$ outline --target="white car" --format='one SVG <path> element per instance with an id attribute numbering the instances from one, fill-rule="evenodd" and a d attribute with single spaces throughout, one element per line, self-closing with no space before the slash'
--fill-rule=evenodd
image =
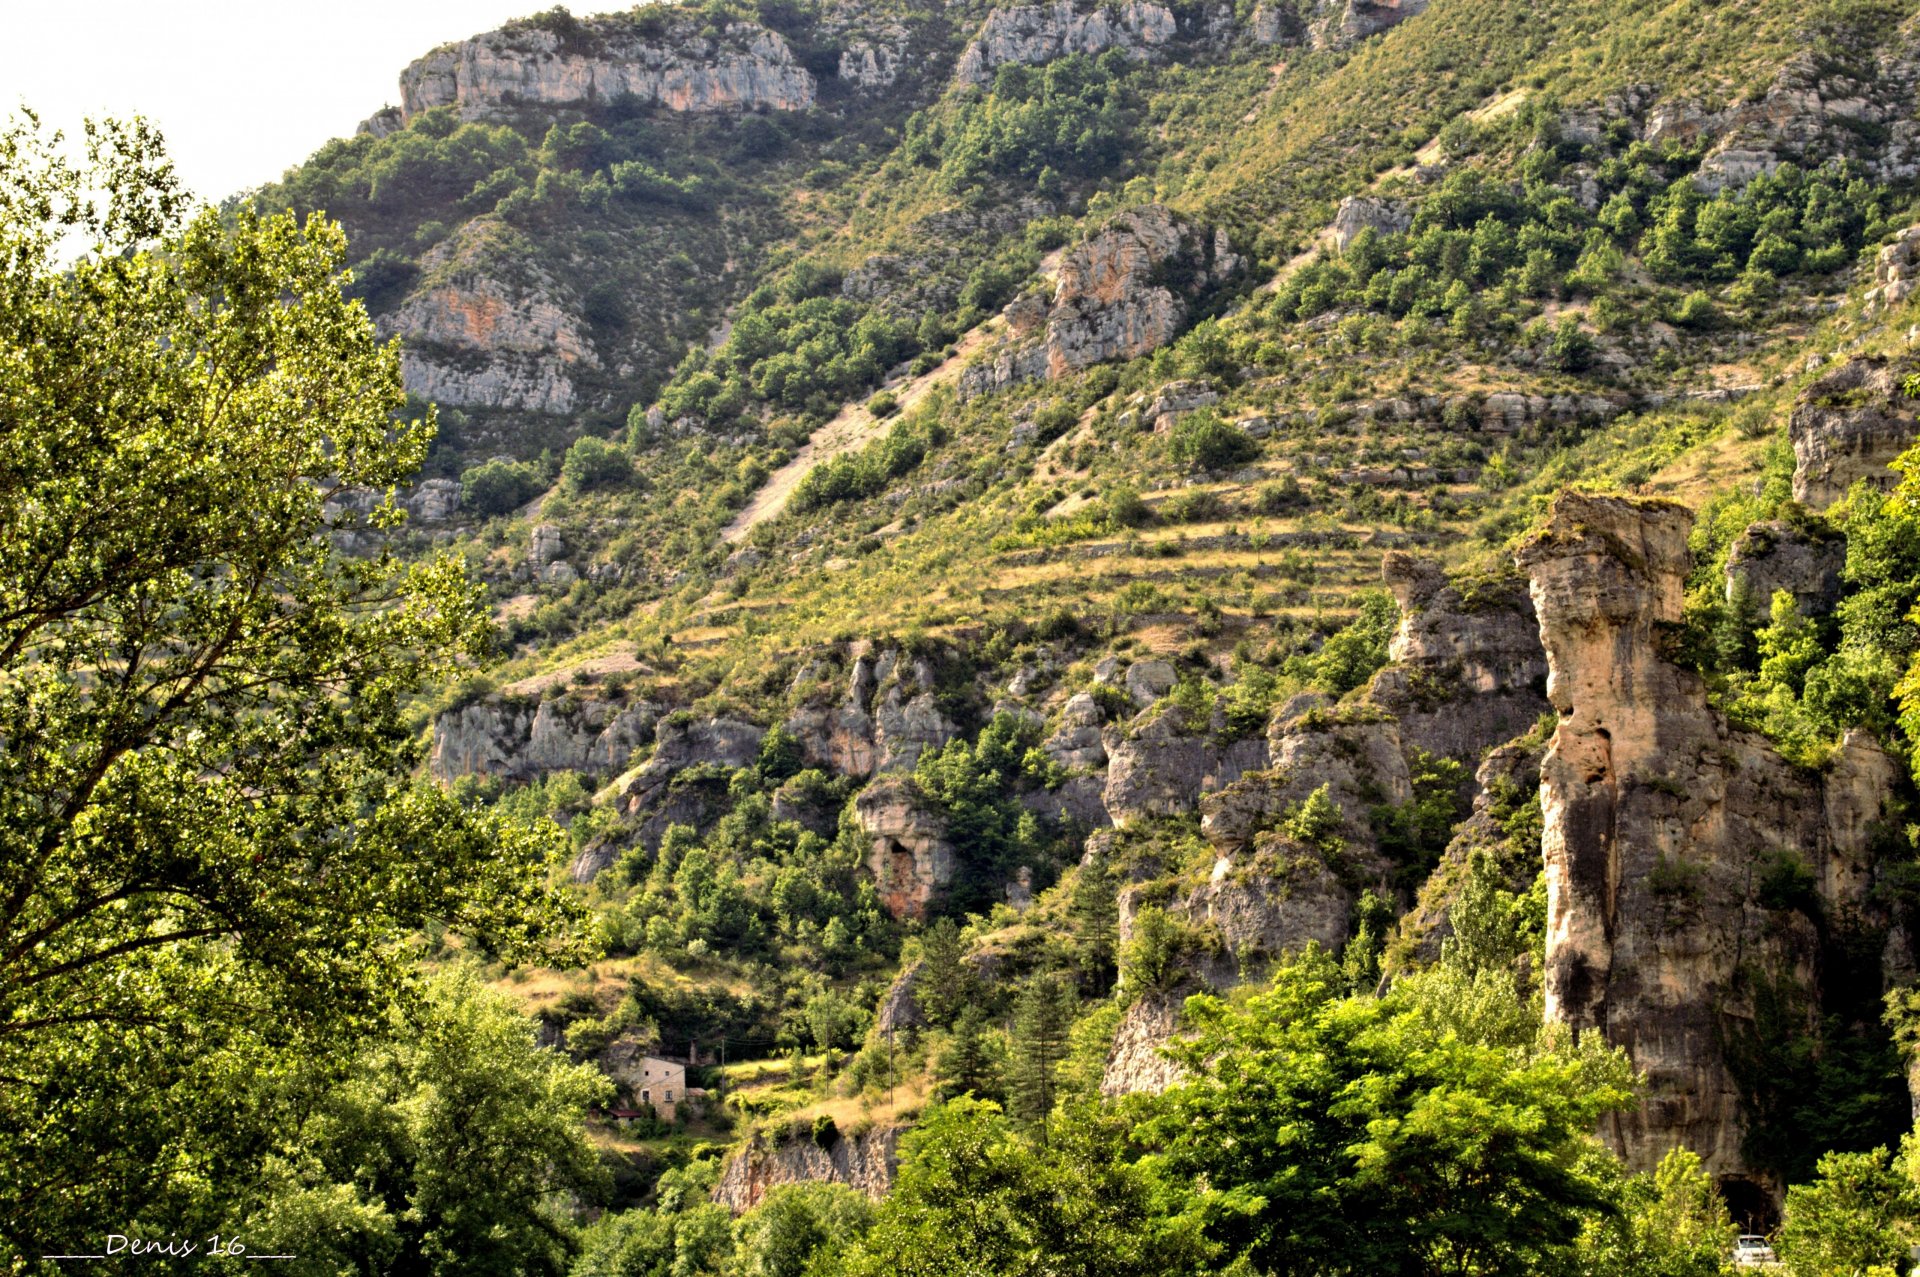
<path id="1" fill-rule="evenodd" d="M 1777 1258 L 1773 1249 L 1765 1237 L 1758 1235 L 1739 1235 L 1733 1253 L 1734 1264 L 1741 1267 L 1771 1265 L 1777 1263 Z"/>

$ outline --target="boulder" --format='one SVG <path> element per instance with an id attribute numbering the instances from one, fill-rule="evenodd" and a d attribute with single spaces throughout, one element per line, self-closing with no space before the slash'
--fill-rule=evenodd
<path id="1" fill-rule="evenodd" d="M 1203 795 L 1226 786 L 1246 772 L 1267 765 L 1267 742 L 1258 738 L 1223 741 L 1211 724 L 1189 725 L 1185 710 L 1170 702 L 1147 711 L 1124 730 L 1109 727 L 1105 741 L 1109 764 L 1102 802 L 1117 826 L 1148 817 L 1178 815 L 1193 811 Z"/>
<path id="2" fill-rule="evenodd" d="M 1178 681 L 1178 676 L 1172 665 L 1165 661 L 1155 659 L 1137 662 L 1128 667 L 1124 681 L 1127 693 L 1137 708 L 1145 709 L 1172 691 Z"/>
<path id="3" fill-rule="evenodd" d="M 1411 227 L 1412 211 L 1403 201 L 1371 196 L 1351 196 L 1342 199 L 1331 226 L 1336 248 L 1343 252 L 1362 231 L 1371 229 L 1382 235 L 1404 233 Z"/>

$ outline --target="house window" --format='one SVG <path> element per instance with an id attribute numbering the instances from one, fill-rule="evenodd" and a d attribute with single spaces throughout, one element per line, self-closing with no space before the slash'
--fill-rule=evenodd
<path id="1" fill-rule="evenodd" d="M 643 1103 L 649 1103 L 651 1102 L 649 1090 L 642 1090 L 641 1097 Z"/>
<path id="2" fill-rule="evenodd" d="M 665 1102 L 669 1103 L 673 1102 L 673 1093 L 670 1089 L 665 1092 Z"/>

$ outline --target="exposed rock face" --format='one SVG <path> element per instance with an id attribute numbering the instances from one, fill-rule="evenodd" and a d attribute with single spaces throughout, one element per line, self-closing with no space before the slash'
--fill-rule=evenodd
<path id="1" fill-rule="evenodd" d="M 1056 729 L 1042 742 L 1042 747 L 1051 759 L 1065 769 L 1102 768 L 1108 760 L 1102 737 L 1103 711 L 1091 694 L 1082 691 L 1070 698 L 1062 709 Z"/>
<path id="2" fill-rule="evenodd" d="M 1096 54 L 1114 48 L 1137 58 L 1171 41 L 1177 32 L 1175 18 L 1168 8 L 1138 0 L 1109 4 L 1085 13 L 1077 12 L 1073 0 L 1058 0 L 1054 4 L 1011 7 L 992 11 L 978 35 L 961 55 L 955 76 L 965 83 L 988 84 L 999 66 L 1010 64 L 1039 64 L 1073 53 Z"/>
<path id="3" fill-rule="evenodd" d="M 1775 592 L 1783 590 L 1794 596 L 1802 615 L 1823 615 L 1832 611 L 1840 599 L 1847 550 L 1845 538 L 1837 533 L 1819 532 L 1782 521 L 1753 524 L 1737 538 L 1729 553 L 1726 568 L 1727 597 L 1731 602 L 1736 596 L 1736 583 L 1743 580 L 1752 601 L 1763 617 Z"/>
<path id="4" fill-rule="evenodd" d="M 1139 1093 L 1159 1094 L 1180 1081 L 1183 1071 L 1162 1053 L 1162 1048 L 1177 1034 L 1180 1008 L 1185 992 L 1169 994 L 1146 994 L 1134 1000 L 1125 1010 L 1102 1077 L 1101 1093 L 1111 1096 Z"/>
<path id="5" fill-rule="evenodd" d="M 1337 250 L 1344 251 L 1363 230 L 1372 229 L 1381 234 L 1394 234 L 1406 232 L 1411 227 L 1412 211 L 1401 201 L 1375 197 L 1359 196 L 1343 198 L 1331 226 Z"/>
<path id="6" fill-rule="evenodd" d="M 1334 5 L 1329 19 L 1320 26 L 1321 39 L 1317 42 L 1336 47 L 1351 44 L 1386 30 L 1425 11 L 1429 0 L 1347 0 L 1344 4 Z"/>
<path id="7" fill-rule="evenodd" d="M 824 1148 L 802 1136 L 777 1145 L 759 1135 L 728 1161 L 712 1199 L 738 1215 L 759 1205 L 770 1189 L 781 1185 L 807 1182 L 836 1183 L 856 1188 L 877 1199 L 891 1188 L 897 1168 L 899 1139 L 907 1128 L 896 1126 L 876 1127 L 862 1134 L 837 1138 Z"/>
<path id="8" fill-rule="evenodd" d="M 1103 798 L 1106 809 L 1117 826 L 1145 817 L 1175 815 L 1192 811 L 1203 793 L 1222 788 L 1248 771 L 1267 765 L 1267 743 L 1257 738 L 1222 743 L 1210 725 L 1196 729 L 1187 723 L 1184 711 L 1168 702 L 1131 724 L 1125 731 L 1110 729 L 1105 745 L 1109 763 Z"/>
<path id="9" fill-rule="evenodd" d="M 453 105 L 464 119 L 498 118 L 521 106 L 573 106 L 608 103 L 625 95 L 676 111 L 701 112 L 754 109 L 800 111 L 814 105 L 816 84 L 779 35 L 753 23 L 731 22 L 717 38 L 706 37 L 692 21 L 674 20 L 656 36 L 646 36 L 632 17 L 623 15 L 582 21 L 571 36 L 522 22 L 438 49 L 411 64 L 401 75 L 402 114 L 408 119 L 431 108 Z"/>
<path id="10" fill-rule="evenodd" d="M 918 981 L 922 963 L 916 960 L 902 967 L 883 995 L 875 1011 L 875 1030 L 882 1035 L 925 1027 L 926 1021 L 917 998 Z"/>
<path id="11" fill-rule="evenodd" d="M 1910 226 L 1899 233 L 1891 243 L 1882 249 L 1876 257 L 1875 270 L 1876 287 L 1867 294 L 1869 304 L 1891 308 L 1900 305 L 1920 287 L 1920 226 Z"/>
<path id="12" fill-rule="evenodd" d="M 1899 478 L 1887 465 L 1913 443 L 1918 433 L 1914 404 L 1904 396 L 1903 381 L 1916 369 L 1906 362 L 1892 362 L 1880 357 L 1859 357 L 1850 361 L 1806 388 L 1796 400 L 1789 419 L 1789 432 L 1795 455 L 1794 498 L 1811 508 L 1821 511 L 1845 495 L 1854 482 L 1864 480 L 1883 489 L 1892 488 Z"/>
<path id="13" fill-rule="evenodd" d="M 902 61 L 902 51 L 897 45 L 860 40 L 851 44 L 841 53 L 838 66 L 838 78 L 867 90 L 891 86 L 898 77 Z"/>
<path id="14" fill-rule="evenodd" d="M 1383 573 L 1404 615 L 1388 650 L 1393 664 L 1376 676 L 1368 699 L 1395 715 L 1402 744 L 1474 763 L 1488 749 L 1525 731 L 1549 708 L 1543 692 L 1547 668 L 1532 604 L 1521 577 L 1483 583 L 1469 597 L 1448 582 L 1436 563 L 1393 550 L 1384 557 Z"/>
<path id="15" fill-rule="evenodd" d="M 1363 873 L 1375 869 L 1376 841 L 1369 814 L 1375 804 L 1403 804 L 1412 797 L 1411 779 L 1397 725 L 1382 713 L 1363 709 L 1353 714 L 1315 708 L 1295 717 L 1277 716 L 1269 731 L 1267 751 L 1273 761 L 1267 769 L 1251 771 L 1201 799 L 1202 833 L 1226 861 L 1256 844 L 1257 837 L 1323 785 L 1341 811 L 1348 861 Z"/>
<path id="16" fill-rule="evenodd" d="M 1129 666 L 1124 678 L 1124 684 L 1128 694 L 1136 706 L 1143 709 L 1151 705 L 1172 690 L 1177 681 L 1177 675 L 1172 665 L 1165 661 L 1156 659 L 1136 662 Z"/>
<path id="17" fill-rule="evenodd" d="M 461 499 L 461 489 L 458 481 L 447 479 L 431 479 L 420 484 L 404 501 L 412 518 L 424 523 L 446 522 L 457 513 Z"/>
<path id="18" fill-rule="evenodd" d="M 1297 15 L 1289 7 L 1279 4 L 1261 4 L 1255 8 L 1248 25 L 1248 33 L 1255 43 L 1266 45 L 1294 45 L 1303 42 L 1305 30 Z"/>
<path id="19" fill-rule="evenodd" d="M 1753 1026 L 1752 972 L 1787 977 L 1817 999 L 1819 936 L 1804 912 L 1763 906 L 1756 885 L 1781 857 L 1798 858 L 1812 873 L 1825 911 L 1866 910 L 1870 865 L 1868 834 L 1895 777 L 1894 764 L 1873 743 L 1855 733 L 1824 775 L 1791 766 L 1760 736 L 1734 729 L 1709 705 L 1699 678 L 1664 658 L 1661 637 L 1681 618 L 1690 514 L 1678 506 L 1566 493 L 1557 498 L 1545 529 L 1518 557 L 1528 574 L 1550 668 L 1548 695 L 1562 719 L 1540 772 L 1549 909 L 1545 980 L 1548 1019 L 1599 1031 L 1627 1050 L 1649 1083 L 1639 1108 L 1606 1121 L 1602 1135 L 1635 1169 L 1649 1169 L 1673 1146 L 1691 1147 L 1721 1177 L 1752 1177 L 1739 1151 L 1745 1122 L 1725 1043 Z"/>
<path id="20" fill-rule="evenodd" d="M 492 775 L 513 779 L 528 779 L 564 769 L 604 776 L 624 768 L 633 752 L 652 738 L 659 709 L 644 703 L 623 707 L 603 701 L 561 697 L 536 702 L 493 698 L 462 707 L 435 720 L 429 771 L 436 778 L 447 782 L 464 775 Z"/>
<path id="21" fill-rule="evenodd" d="M 576 402 L 575 370 L 599 367 L 599 359 L 574 312 L 559 296 L 557 284 L 533 267 L 526 282 L 509 284 L 492 274 L 493 251 L 514 234 L 493 218 L 478 218 L 432 249 L 421 262 L 426 282 L 393 311 L 378 318 L 381 336 L 403 336 L 402 379 L 409 392 L 451 406 L 518 409 L 553 414 L 571 412 Z"/>
<path id="22" fill-rule="evenodd" d="M 655 751 L 627 790 L 626 810 L 635 814 L 655 804 L 664 794 L 675 776 L 691 767 L 705 765 L 736 769 L 754 763 L 765 735 L 764 728 L 738 720 L 723 718 L 687 721 L 669 717 L 661 721 L 656 729 Z"/>
<path id="23" fill-rule="evenodd" d="M 928 807 L 909 778 L 888 776 L 871 783 L 855 800 L 855 814 L 863 832 L 873 839 L 866 863 L 882 903 L 894 917 L 920 917 L 953 879 L 957 866 L 957 856 L 943 819 Z"/>
<path id="24" fill-rule="evenodd" d="M 389 105 L 379 110 L 358 125 L 356 129 L 356 135 L 365 134 L 378 139 L 387 137 L 405 127 L 405 119 L 399 108 Z"/>
<path id="25" fill-rule="evenodd" d="M 1042 337 L 1004 351 L 988 362 L 969 369 L 962 379 L 962 395 L 984 394 L 1026 381 L 1063 377 L 1103 361 L 1144 355 L 1172 340 L 1186 322 L 1189 300 L 1238 273 L 1242 262 L 1222 231 L 1210 234 L 1179 219 L 1162 205 L 1146 205 L 1120 214 L 1093 237 L 1062 255 Z"/>

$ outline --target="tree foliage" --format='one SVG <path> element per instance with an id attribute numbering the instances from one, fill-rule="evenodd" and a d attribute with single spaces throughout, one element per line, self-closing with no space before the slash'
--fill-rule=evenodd
<path id="1" fill-rule="evenodd" d="M 567 916 L 541 879 L 556 840 L 468 810 L 410 775 L 418 755 L 405 698 L 488 651 L 490 626 L 481 596 L 453 560 L 341 556 L 329 534 L 350 528 L 377 537 L 403 518 L 389 500 L 363 518 L 331 502 L 354 488 L 386 493 L 421 465 L 434 422 L 403 422 L 397 348 L 379 343 L 361 305 L 342 296 L 343 236 L 326 220 L 187 212 L 155 135 L 142 124 L 92 127 L 86 171 L 67 166 L 29 121 L 0 138 L 0 531 L 0 1001 L 0 1073 L 33 1103 L 0 1105 L 0 1218 L 22 1239 L 128 1214 L 228 1147 L 194 1132 L 217 1111 L 240 1123 L 255 1098 L 213 1079 L 245 1060 L 371 1024 L 409 984 L 410 938 L 431 922 L 470 932 L 510 953 L 528 953 Z M 92 251 L 68 269 L 56 257 L 62 234 L 84 235 Z"/>

